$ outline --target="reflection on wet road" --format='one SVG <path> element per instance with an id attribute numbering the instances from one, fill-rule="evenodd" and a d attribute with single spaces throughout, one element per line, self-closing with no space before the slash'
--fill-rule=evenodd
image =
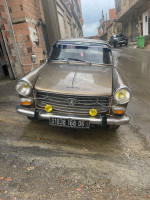
<path id="1" fill-rule="evenodd" d="M 145 199 L 150 199 L 150 152 L 149 144 L 150 140 L 149 131 L 150 117 L 149 119 L 150 107 L 150 88 L 149 84 L 150 72 L 150 62 L 149 51 L 126 48 L 119 48 L 114 51 L 115 57 L 122 56 L 118 64 L 118 68 L 132 91 L 132 99 L 128 108 L 128 114 L 130 114 L 132 119 L 129 125 L 120 127 L 117 131 L 110 131 L 99 128 L 93 128 L 89 130 L 79 130 L 50 127 L 46 121 L 40 122 L 30 122 L 24 117 L 17 114 L 15 108 L 19 101 L 18 97 L 14 92 L 15 82 L 5 81 L 0 81 L 0 90 L 1 94 L 0 103 L 0 179 L 1 186 L 0 193 L 0 199 L 40 199 L 49 200 L 64 199 L 73 200 L 80 199 L 85 200 L 118 199 L 122 200 Z"/>
<path id="2" fill-rule="evenodd" d="M 117 57 L 121 55 L 121 58 L 118 65 L 118 68 L 122 75 L 125 79 L 132 92 L 132 99 L 128 107 L 128 112 L 131 116 L 132 117 L 131 122 L 132 127 L 133 127 L 144 136 L 149 143 L 150 143 L 150 134 L 149 130 L 150 124 L 150 119 L 149 115 L 150 111 L 150 55 L 150 51 L 146 50 L 125 48 L 120 48 L 122 49 L 117 50 L 114 51 L 115 57 Z"/>

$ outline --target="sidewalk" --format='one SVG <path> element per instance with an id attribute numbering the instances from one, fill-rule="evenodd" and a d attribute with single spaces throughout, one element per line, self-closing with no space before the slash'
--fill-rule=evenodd
<path id="1" fill-rule="evenodd" d="M 128 45 L 129 48 L 135 48 L 133 49 L 137 48 L 137 42 L 132 42 L 128 43 Z"/>
<path id="2" fill-rule="evenodd" d="M 128 43 L 128 48 L 136 49 L 149 50 L 150 50 L 150 45 L 145 46 L 147 47 L 142 48 L 138 48 L 137 46 L 137 42 L 130 42 L 132 43 Z"/>

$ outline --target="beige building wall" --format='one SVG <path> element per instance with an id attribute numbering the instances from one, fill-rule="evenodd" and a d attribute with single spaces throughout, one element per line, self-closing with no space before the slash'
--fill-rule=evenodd
<path id="1" fill-rule="evenodd" d="M 121 9 L 117 10 L 118 7 L 116 3 L 116 12 L 117 16 L 116 18 L 117 22 L 121 22 L 122 24 L 123 32 L 126 36 L 127 35 L 129 42 L 133 42 L 137 41 L 137 37 L 143 35 L 143 14 L 150 6 L 149 1 L 147 0 L 125 0 L 127 1 L 120 0 L 120 8 Z M 118 2 L 118 0 L 115 0 L 115 2 Z"/>
<path id="2" fill-rule="evenodd" d="M 49 39 L 50 46 L 51 48 L 53 44 L 56 40 L 68 38 L 83 37 L 82 26 L 80 18 L 82 15 L 79 3 L 77 0 L 72 1 L 58 0 L 45 0 L 43 1 L 42 1 L 45 17 L 47 26 L 47 30 Z M 76 2 L 77 4 L 77 5 L 75 4 Z"/>
<path id="3" fill-rule="evenodd" d="M 122 23 L 119 23 L 113 22 L 108 29 L 107 34 L 108 40 L 110 37 L 111 36 L 117 34 L 122 33 Z"/>

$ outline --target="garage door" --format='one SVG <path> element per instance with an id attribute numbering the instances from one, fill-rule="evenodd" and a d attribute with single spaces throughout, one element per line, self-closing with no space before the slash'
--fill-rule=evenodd
<path id="1" fill-rule="evenodd" d="M 71 25 L 69 21 L 68 22 L 68 35 L 70 39 L 71 37 Z"/>
<path id="2" fill-rule="evenodd" d="M 137 27 L 136 27 L 138 23 L 136 19 L 135 21 L 132 22 L 132 33 L 131 38 L 132 42 L 134 42 L 138 39 L 136 39 L 137 35 Z"/>
<path id="3" fill-rule="evenodd" d="M 124 36 L 125 34 L 128 38 L 128 25 L 125 25 L 124 28 Z"/>
<path id="4" fill-rule="evenodd" d="M 65 38 L 66 36 L 65 26 L 64 19 L 64 14 L 62 9 L 58 6 L 57 5 L 58 18 L 60 30 L 61 38 Z"/>

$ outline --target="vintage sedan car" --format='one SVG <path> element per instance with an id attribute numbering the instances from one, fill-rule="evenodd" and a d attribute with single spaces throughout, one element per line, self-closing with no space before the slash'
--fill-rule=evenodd
<path id="1" fill-rule="evenodd" d="M 116 67 L 113 62 L 111 47 L 106 42 L 98 40 L 80 39 L 69 39 L 67 40 L 60 40 L 54 43 L 52 50 L 47 62 L 41 66 L 33 70 L 19 81 L 16 87 L 16 89 L 21 99 L 21 104 L 17 108 L 18 113 L 26 116 L 30 119 L 37 120 L 48 120 L 50 125 L 55 126 L 79 128 L 89 128 L 93 125 L 98 125 L 104 127 L 118 128 L 121 125 L 127 124 L 131 118 L 125 114 L 128 102 L 129 102 L 131 94 L 129 89 L 122 79 Z"/>

